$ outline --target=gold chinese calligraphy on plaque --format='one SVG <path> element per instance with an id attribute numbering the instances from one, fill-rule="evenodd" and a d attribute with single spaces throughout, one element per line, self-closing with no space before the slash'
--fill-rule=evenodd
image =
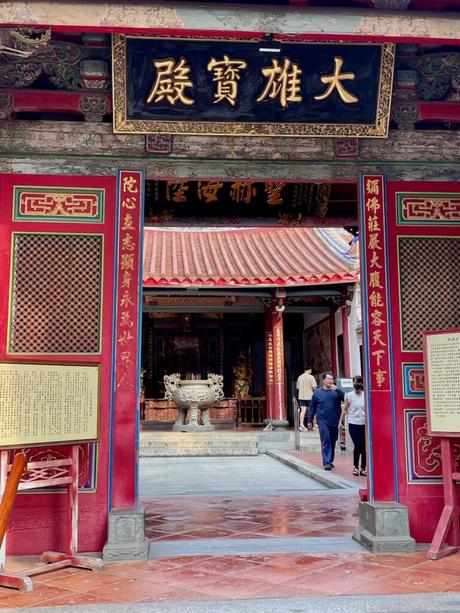
<path id="1" fill-rule="evenodd" d="M 255 38 L 242 40 L 202 37 L 172 37 L 140 35 L 113 35 L 112 55 L 113 67 L 114 133 L 135 133 L 262 136 L 330 136 L 387 137 L 389 123 L 395 51 L 394 43 L 318 41 L 292 41 L 277 35 L 275 53 L 271 48 L 261 49 L 261 42 Z"/>

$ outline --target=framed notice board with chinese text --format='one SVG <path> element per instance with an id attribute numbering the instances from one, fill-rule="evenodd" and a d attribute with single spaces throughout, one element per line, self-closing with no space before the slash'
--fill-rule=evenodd
<path id="1" fill-rule="evenodd" d="M 120 133 L 156 133 L 257 136 L 328 136 L 387 137 L 389 122 L 395 50 L 393 43 L 337 42 L 291 42 L 278 37 L 270 40 L 243 40 L 113 35 L 113 61 L 114 131 Z"/>
<path id="2" fill-rule="evenodd" d="M 430 435 L 460 437 L 460 329 L 451 329 L 447 330 L 424 332 L 423 338 L 427 417 L 428 428 Z"/>
<path id="3" fill-rule="evenodd" d="M 98 441 L 99 436 L 100 376 L 100 366 L 96 364 L 82 364 L 72 363 L 60 364 L 45 362 L 12 362 L 1 361 L 0 366 L 0 448 L 6 448 L 38 446 L 46 444 L 57 444 Z"/>

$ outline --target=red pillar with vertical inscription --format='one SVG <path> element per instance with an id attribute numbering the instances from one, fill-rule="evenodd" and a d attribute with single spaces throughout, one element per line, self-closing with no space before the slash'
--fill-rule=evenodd
<path id="1" fill-rule="evenodd" d="M 348 378 L 352 376 L 351 368 L 350 345 L 350 338 L 349 334 L 348 321 L 347 308 L 344 304 L 341 308 L 342 324 L 343 341 L 344 363 L 344 376 Z"/>
<path id="2" fill-rule="evenodd" d="M 331 312 L 329 316 L 330 324 L 330 331 L 331 353 L 331 369 L 334 377 L 338 375 L 337 362 L 337 345 L 336 332 L 335 313 Z"/>
<path id="3" fill-rule="evenodd" d="M 284 348 L 283 316 L 282 311 L 278 311 L 274 309 L 271 312 L 271 323 L 273 339 L 274 384 L 273 389 L 273 396 L 272 425 L 276 427 L 284 427 L 288 426 L 286 406 L 285 371 Z"/>
<path id="4" fill-rule="evenodd" d="M 141 290 L 141 268 L 143 213 L 143 173 L 135 171 L 118 171 L 118 198 L 117 271 L 114 337 L 115 343 L 115 366 L 113 386 L 111 501 L 111 509 L 133 509 L 137 503 L 137 455 L 139 420 L 140 367 L 139 362 Z"/>
<path id="5" fill-rule="evenodd" d="M 363 331 L 366 354 L 366 380 L 368 437 L 370 442 L 368 453 L 369 475 L 369 492 L 371 501 L 397 501 L 397 487 L 395 441 L 396 440 L 394 406 L 392 395 L 391 358 L 389 332 L 390 317 L 388 295 L 387 239 L 385 230 L 386 216 L 386 189 L 384 176 L 361 176 L 361 234 L 363 243 L 361 251 L 362 257 Z"/>
<path id="6" fill-rule="evenodd" d="M 266 416 L 265 423 L 267 424 L 271 423 L 274 418 L 274 361 L 273 338 L 271 311 L 271 307 L 265 307 L 265 311 L 264 315 L 265 319 L 265 384 L 266 406 Z"/>

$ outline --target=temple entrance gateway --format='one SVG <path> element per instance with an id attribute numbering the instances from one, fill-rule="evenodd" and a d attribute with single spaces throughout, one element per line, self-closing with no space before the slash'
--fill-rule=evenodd
<path id="1" fill-rule="evenodd" d="M 338 372 L 336 312 L 341 316 L 342 305 L 353 297 L 358 276 L 358 259 L 354 236 L 343 229 L 289 228 L 263 227 L 243 228 L 195 227 L 192 231 L 180 226 L 159 230 L 148 226 L 144 233 L 143 364 L 143 409 L 144 427 L 166 429 L 177 423 L 178 411 L 171 397 L 165 398 L 165 378 L 180 376 L 184 380 L 205 380 L 212 373 L 223 377 L 223 399 L 210 408 L 211 420 L 219 428 L 255 426 L 285 427 L 294 423 L 292 402 L 297 377 L 303 371 L 305 359 L 313 361 L 318 375 L 325 370 L 333 370 L 342 376 L 350 374 L 350 350 L 348 337 Z"/>
<path id="2" fill-rule="evenodd" d="M 232 401 L 254 403 L 239 410 L 247 423 L 287 427 L 291 373 L 284 369 L 299 349 L 290 344 L 302 331 L 303 358 L 330 354 L 331 370 L 355 373 L 357 361 L 346 349 L 357 337 L 356 302 L 347 289 L 357 281 L 347 273 L 354 241 L 336 240 L 331 229 L 356 227 L 359 207 L 361 232 L 362 324 L 369 449 L 368 481 L 355 537 L 372 550 L 409 549 L 432 538 L 442 510 L 440 441 L 427 430 L 422 332 L 458 327 L 460 296 L 458 125 L 459 120 L 457 20 L 417 15 L 419 4 L 413 0 L 406 16 L 356 8 L 353 19 L 341 10 L 287 7 L 274 13 L 262 6 L 227 12 L 224 32 L 219 8 L 191 6 L 160 14 L 136 4 L 116 12 L 113 29 L 104 10 L 56 12 L 56 4 L 25 3 L 16 11 L 4 12 L 4 25 L 27 13 L 38 32 L 31 34 L 15 23 L 2 27 L 1 82 L 0 270 L 6 290 L 0 296 L 0 359 L 25 364 L 31 361 L 100 366 L 99 441 L 79 445 L 81 505 L 80 551 L 101 551 L 109 533 L 114 557 L 146 555 L 142 513 L 138 507 L 138 449 L 140 370 L 153 342 L 163 335 L 175 354 L 173 366 L 184 370 L 199 356 L 198 374 L 205 377 L 222 327 L 229 364 L 224 383 L 229 418 Z M 155 73 L 146 71 L 147 97 L 141 91 L 142 104 L 112 109 L 112 85 L 122 89 L 121 75 L 109 78 L 112 61 L 111 33 L 116 34 L 117 51 L 126 47 L 120 33 L 142 28 L 161 45 L 183 51 L 191 81 L 199 69 L 209 87 L 204 97 L 189 85 L 184 93 L 198 105 L 172 108 L 166 98 L 143 105 L 155 84 Z M 58 486 L 17 498 L 8 550 L 19 555 L 62 549 L 64 503 Z M 261 80 L 242 77 L 238 83 L 250 98 L 250 122 L 260 107 L 266 122 L 258 136 L 249 136 L 225 100 L 212 105 L 217 84 L 199 52 L 189 56 L 187 45 L 203 45 L 210 32 L 256 71 Z M 302 89 L 303 102 L 268 95 L 266 88 L 275 72 L 278 45 L 286 56 L 290 43 L 299 51 L 289 73 Z M 161 102 L 163 131 L 115 133 L 111 120 L 149 122 Z M 331 78 L 335 71 L 345 77 L 344 90 L 371 103 L 384 98 L 378 109 L 344 100 L 320 78 Z M 207 131 L 194 112 L 205 106 L 215 114 L 226 104 L 226 132 Z M 70 453 L 51 445 L 27 450 L 29 462 Z M 377 39 L 384 41 L 384 85 L 377 87 L 378 69 L 364 62 L 379 59 Z M 164 402 L 159 368 L 150 383 L 149 402 Z M 320 21 L 324 67 L 312 61 L 311 38 L 317 42 Z M 191 135 L 178 116 L 183 111 L 201 132 Z M 259 32 L 267 22 L 275 33 L 266 52 L 267 37 Z M 168 338 L 166 322 L 171 315 L 180 333 Z M 315 117 L 297 116 L 303 137 L 290 120 L 298 109 Z M 310 121 L 333 118 L 332 133 Z M 164 40 L 171 31 L 184 33 L 181 43 Z M 141 353 L 139 329 L 144 321 L 147 340 Z M 258 381 L 262 353 L 265 360 L 265 381 Z M 151 72 L 158 57 L 144 55 Z M 310 256 L 327 266 L 316 271 Z M 257 31 L 250 42 L 246 39 L 248 26 Z M 156 422 L 166 409 L 154 406 Z M 123 117 L 130 109 L 145 116 Z M 348 53 L 342 66 L 333 59 Z M 170 428 L 177 416 L 164 420 Z M 375 76 L 371 89 L 366 74 Z M 338 50 L 344 37 L 351 42 Z M 315 369 L 327 369 L 321 359 Z"/>

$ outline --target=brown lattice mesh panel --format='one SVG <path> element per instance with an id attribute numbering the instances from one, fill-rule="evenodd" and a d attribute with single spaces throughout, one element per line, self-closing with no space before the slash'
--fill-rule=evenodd
<path id="1" fill-rule="evenodd" d="M 449 238 L 405 237 L 399 239 L 401 310 L 403 351 L 422 351 L 422 331 L 459 327 L 460 323 L 460 239 Z"/>
<path id="2" fill-rule="evenodd" d="M 102 235 L 93 235 L 23 234 L 13 235 L 13 273 L 9 351 L 16 353 L 96 353 L 100 351 L 100 312 L 102 277 Z"/>

